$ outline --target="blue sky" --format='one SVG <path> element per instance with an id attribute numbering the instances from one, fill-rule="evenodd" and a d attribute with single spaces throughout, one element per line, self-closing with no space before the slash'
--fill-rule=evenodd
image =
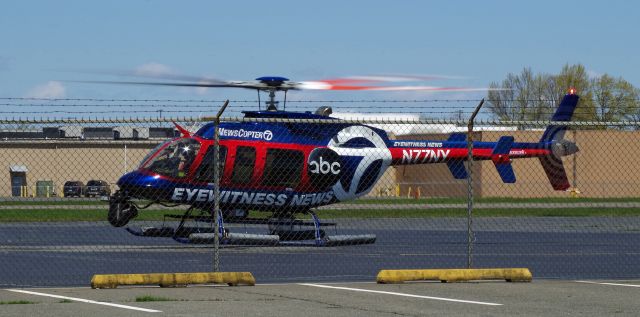
<path id="1" fill-rule="evenodd" d="M 486 87 L 491 81 L 501 81 L 508 72 L 518 72 L 527 65 L 540 72 L 557 73 L 565 63 L 583 63 L 592 74 L 606 73 L 623 77 L 636 86 L 640 86 L 640 52 L 638 39 L 640 3 L 633 1 L 271 1 L 3 1 L 0 19 L 0 97 L 17 97 L 45 95 L 73 98 L 234 98 L 255 99 L 255 93 L 250 91 L 211 90 L 204 92 L 188 89 L 91 85 L 56 81 L 68 79 L 108 79 L 101 76 L 61 72 L 57 70 L 132 70 L 143 65 L 160 65 L 176 72 L 243 81 L 266 75 L 280 75 L 295 80 L 309 80 L 352 75 L 391 74 L 437 74 L 463 76 L 467 78 L 429 83 L 435 85 Z M 433 97 L 414 93 L 352 92 L 328 93 L 314 92 L 303 97 L 322 99 Z"/>

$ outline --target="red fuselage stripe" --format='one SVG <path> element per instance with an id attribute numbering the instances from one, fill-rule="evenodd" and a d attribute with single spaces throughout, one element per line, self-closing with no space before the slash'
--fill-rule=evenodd
<path id="1" fill-rule="evenodd" d="M 468 156 L 468 150 L 464 148 L 390 148 L 392 159 L 392 165 L 424 164 L 435 163 L 440 163 L 452 160 L 465 160 Z M 515 148 L 510 150 L 509 158 L 513 159 L 539 157 L 550 155 L 550 151 L 546 149 L 527 149 Z M 492 159 L 493 149 L 483 148 L 474 148 L 472 152 L 474 159 L 481 160 L 488 160 Z"/>

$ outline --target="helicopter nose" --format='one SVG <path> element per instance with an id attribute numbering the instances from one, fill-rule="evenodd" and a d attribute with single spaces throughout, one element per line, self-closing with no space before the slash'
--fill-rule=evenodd
<path id="1" fill-rule="evenodd" d="M 130 172 L 123 175 L 118 179 L 117 184 L 120 188 L 125 187 L 129 185 L 132 185 L 136 182 L 134 182 L 138 177 L 139 179 L 139 174 L 136 172 Z"/>
<path id="2" fill-rule="evenodd" d="M 123 189 L 140 188 L 155 187 L 159 186 L 160 181 L 158 176 L 146 175 L 135 171 L 127 173 L 120 177 L 117 183 L 118 186 Z"/>

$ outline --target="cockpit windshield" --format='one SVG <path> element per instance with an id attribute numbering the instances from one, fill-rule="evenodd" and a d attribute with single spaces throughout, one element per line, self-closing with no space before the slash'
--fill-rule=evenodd
<path id="1" fill-rule="evenodd" d="M 182 138 L 180 139 L 174 140 L 161 150 L 155 157 L 144 164 L 142 168 L 164 176 L 176 178 L 181 178 L 187 176 L 188 172 L 196 157 L 201 145 L 197 140 L 190 138 Z"/>

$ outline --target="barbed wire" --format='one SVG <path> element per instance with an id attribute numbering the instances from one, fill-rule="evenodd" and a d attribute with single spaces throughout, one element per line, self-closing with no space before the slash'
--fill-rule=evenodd
<path id="1" fill-rule="evenodd" d="M 146 118 L 11 118 L 13 119 L 0 118 L 0 124 L 50 124 L 54 123 L 75 124 L 98 123 L 151 123 L 194 122 L 206 123 L 213 120 L 213 116 L 208 116 L 188 117 L 184 116 L 182 117 Z M 640 121 L 636 120 L 604 121 L 571 121 L 567 122 L 563 121 L 539 120 L 507 120 L 481 119 L 475 121 L 476 126 L 488 125 L 497 126 L 538 126 L 543 127 L 551 125 L 556 126 L 582 127 L 595 126 L 621 126 L 640 127 Z M 348 118 L 340 120 L 340 123 L 383 124 L 451 124 L 461 126 L 466 126 L 468 119 L 419 118 L 390 118 L 381 116 L 378 118 Z M 235 117 L 232 116 L 220 118 L 221 122 L 258 122 L 281 123 L 301 123 L 324 124 L 335 124 L 336 120 L 330 119 L 266 118 L 257 118 Z"/>
<path id="2" fill-rule="evenodd" d="M 35 104 L 13 103 L 0 103 L 0 106 L 36 107 L 102 107 L 107 108 L 111 107 L 115 108 L 120 107 L 142 107 L 147 108 L 151 107 L 162 108 L 174 108 L 178 107 L 183 108 L 197 108 L 216 109 L 216 112 L 218 108 L 210 105 L 195 105 L 173 104 Z M 430 106 L 430 108 L 469 108 L 469 106 Z M 256 108 L 256 105 L 235 105 L 236 108 Z M 308 107 L 304 107 L 293 105 L 287 105 L 286 108 L 301 109 L 309 109 Z M 403 108 L 418 109 L 424 109 L 424 106 L 403 106 Z M 350 108 L 358 108 L 367 109 L 371 106 L 350 106 Z"/>
<path id="3" fill-rule="evenodd" d="M 218 108 L 210 105 L 195 105 L 173 104 L 34 104 L 12 103 L 0 103 L 0 106 L 5 107 L 45 108 L 43 107 L 52 108 L 50 107 L 87 108 L 97 107 L 106 108 L 180 108 L 182 109 L 187 108 L 210 109 L 217 111 Z M 429 106 L 430 109 L 473 109 L 477 105 L 473 104 L 474 105 L 465 105 Z M 392 109 L 425 109 L 425 106 L 412 106 L 403 105 Z M 349 109 L 370 109 L 376 111 L 380 110 L 378 107 L 373 109 L 369 106 L 359 106 L 348 106 Z M 235 109 L 256 109 L 255 105 L 235 105 Z M 312 108 L 293 105 L 287 105 L 286 109 L 301 109 L 308 110 Z M 501 109 L 521 109 L 517 106 L 507 106 L 505 107 L 501 107 Z M 626 109 L 640 109 L 640 105 L 626 107 Z M 340 110 L 345 108 L 336 108 Z"/>
<path id="4" fill-rule="evenodd" d="M 221 103 L 223 100 L 203 99 L 114 99 L 92 98 L 42 98 L 20 97 L 0 97 L 1 100 L 9 101 L 0 104 L 0 115 L 6 117 L 14 115 L 21 117 L 32 116 L 51 117 L 97 115 L 107 117 L 107 115 L 127 114 L 131 117 L 138 116 L 150 118 L 183 113 L 188 114 L 209 115 L 216 112 L 219 107 L 213 103 Z M 295 111 L 308 111 L 313 109 L 306 105 L 322 103 L 327 104 L 351 104 L 343 106 L 333 105 L 335 114 L 378 114 L 382 115 L 401 114 L 411 114 L 423 117 L 433 116 L 455 118 L 464 118 L 472 111 L 481 99 L 392 99 L 376 100 L 352 99 L 350 100 L 288 100 L 283 109 Z M 556 104 L 550 105 L 556 100 L 529 100 L 533 102 L 550 102 L 549 107 L 539 107 L 536 114 L 527 112 L 524 118 L 544 118 L 549 117 L 555 112 Z M 248 110 L 256 110 L 257 100 L 232 100 L 236 104 L 227 111 L 233 114 Z M 586 116 L 593 117 L 593 110 L 578 108 L 575 112 L 575 116 Z M 492 109 L 491 100 L 487 102 L 488 115 L 497 118 L 502 116 Z M 638 110 L 640 106 L 630 106 L 625 109 L 630 112 L 627 116 L 639 116 Z M 521 108 L 516 105 L 499 108 L 503 112 L 509 113 Z M 384 107 L 372 107 L 371 103 L 376 104 L 391 103 Z M 25 110 L 11 109 L 11 107 L 28 108 L 36 108 L 33 110 Z M 511 118 L 519 118 L 520 114 L 513 114 Z M 59 108 L 70 108 L 79 110 L 67 110 Z M 438 101 L 446 105 L 437 105 Z"/>
<path id="5" fill-rule="evenodd" d="M 113 113 L 182 113 L 180 112 L 189 113 L 218 112 L 218 108 L 205 107 L 194 107 L 197 109 L 209 109 L 207 110 L 200 110 L 184 109 L 192 107 L 182 107 L 179 109 L 172 109 L 173 107 L 157 107 L 156 109 L 146 110 L 138 110 L 132 111 L 128 109 L 113 109 L 101 111 L 97 110 L 31 110 L 27 111 L 11 110 L 0 110 L 0 114 L 90 114 L 94 113 L 98 114 Z M 366 107 L 337 108 L 335 113 L 362 113 L 361 109 L 366 109 L 373 113 L 396 113 L 400 110 L 421 110 L 423 111 L 405 112 L 415 114 L 449 114 L 464 113 L 473 111 L 474 107 L 435 107 L 427 110 L 423 107 L 408 107 L 394 108 L 394 107 L 382 109 Z M 537 115 L 550 115 L 555 113 L 555 108 L 551 109 L 542 109 L 535 114 Z M 574 114 L 592 114 L 591 110 L 579 108 L 575 110 Z M 252 107 L 242 107 L 229 110 L 232 112 L 247 109 L 255 109 Z M 132 108 L 136 105 L 125 105 L 126 108 Z M 82 105 L 81 108 L 91 108 L 90 106 Z M 304 109 L 308 110 L 308 108 L 287 108 L 290 109 Z M 518 108 L 503 108 L 506 110 Z M 114 106 L 110 108 L 118 108 L 118 106 Z M 73 108 L 79 107 L 69 106 Z M 639 109 L 637 108 L 629 108 L 632 109 Z"/>
<path id="6" fill-rule="evenodd" d="M 66 101 L 80 101 L 103 102 L 165 102 L 186 103 L 190 102 L 195 103 L 223 103 L 227 100 L 205 99 L 127 99 L 105 98 L 46 98 L 24 97 L 0 97 L 0 100 L 35 101 L 49 101 L 53 102 Z M 286 103 L 321 103 L 325 102 L 334 103 L 419 103 L 442 102 L 478 102 L 483 99 L 473 98 L 471 99 L 335 99 L 317 100 L 295 99 L 288 99 Z M 498 101 L 511 102 L 558 102 L 558 99 L 501 99 Z M 258 99 L 250 100 L 245 99 L 239 100 L 229 100 L 229 102 L 246 103 L 257 103 Z M 640 101 L 640 98 L 625 98 L 621 99 L 611 98 L 611 100 L 632 101 Z M 485 102 L 494 102 L 499 100 L 485 98 Z M 592 100 L 597 100 L 597 98 L 592 98 Z M 266 100 L 260 100 L 263 102 Z"/>
<path id="7" fill-rule="evenodd" d="M 54 111 L 0 111 L 0 114 L 5 115 L 80 115 L 103 114 L 154 114 L 160 116 L 164 114 L 183 113 L 208 115 L 218 112 L 214 110 L 210 111 L 188 110 L 141 110 L 133 112 L 125 110 L 93 111 L 66 111 L 62 110 Z M 459 116 L 471 113 L 472 109 L 468 109 L 468 111 L 433 111 L 411 112 L 383 111 L 364 112 L 350 111 L 341 111 L 336 113 L 337 115 L 342 114 L 363 114 L 398 115 L 402 114 L 409 115 L 433 116 L 438 115 Z M 542 112 L 537 114 L 537 116 L 544 117 L 549 117 L 555 112 Z M 573 115 L 592 115 L 592 113 L 587 111 L 576 111 Z"/>

